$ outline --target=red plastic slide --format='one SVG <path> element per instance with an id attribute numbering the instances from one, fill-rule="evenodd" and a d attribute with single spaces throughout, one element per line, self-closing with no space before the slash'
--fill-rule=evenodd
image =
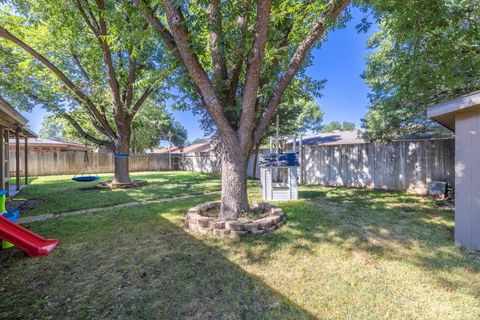
<path id="1" fill-rule="evenodd" d="M 57 246 L 59 240 L 51 239 L 45 239 L 13 222 L 12 222 L 5 218 L 0 215 L 0 239 L 3 239 L 11 243 L 25 251 L 29 256 L 34 257 L 38 256 L 47 255 Z"/>

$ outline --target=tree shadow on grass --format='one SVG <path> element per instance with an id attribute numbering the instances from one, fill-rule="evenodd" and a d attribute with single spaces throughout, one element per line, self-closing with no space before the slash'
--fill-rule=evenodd
<path id="1" fill-rule="evenodd" d="M 181 204 L 177 206 L 147 206 L 134 213 L 126 210 L 97 216 L 86 216 L 54 220 L 35 225 L 35 231 L 47 236 L 52 235 L 60 239 L 60 245 L 50 256 L 37 259 L 26 258 L 18 249 L 0 255 L 0 271 L 2 299 L 0 303 L 0 318 L 73 318 L 174 319 L 311 319 L 312 315 L 227 259 L 220 249 L 213 248 L 187 233 L 177 225 L 162 217 L 160 213 L 166 209 L 184 211 L 186 206 Z"/>
<path id="2" fill-rule="evenodd" d="M 166 173 L 136 174 L 132 174 L 132 178 L 137 179 L 145 179 L 150 182 L 145 186 L 130 189 L 102 190 L 93 188 L 100 182 L 88 182 L 82 183 L 70 181 L 65 177 L 58 179 L 54 177 L 49 180 L 49 178 L 44 179 L 38 183 L 29 187 L 16 197 L 15 200 L 37 199 L 41 201 L 42 205 L 27 211 L 21 212 L 22 216 L 35 215 L 49 213 L 58 213 L 96 207 L 106 207 L 127 202 L 146 201 L 189 195 L 197 195 L 209 192 L 220 190 L 220 182 L 218 178 L 207 174 L 168 172 Z"/>
<path id="3" fill-rule="evenodd" d="M 361 252 L 371 255 L 377 259 L 407 262 L 430 274 L 437 282 L 449 289 L 458 289 L 465 290 L 476 299 L 480 298 L 480 285 L 478 281 L 480 273 L 480 253 L 458 247 L 454 243 L 453 212 L 430 207 L 421 203 L 429 199 L 402 193 L 351 189 L 347 192 L 323 191 L 308 191 L 300 193 L 300 201 L 279 204 L 287 214 L 288 218 L 285 227 L 265 237 L 251 237 L 246 243 L 247 258 L 250 262 L 259 263 L 266 261 L 278 250 L 290 249 L 293 253 L 301 251 L 311 254 L 317 244 L 326 244 L 333 245 L 347 252 Z M 454 270 L 463 276 L 453 277 L 447 274 Z M 396 202 L 391 199 L 398 198 Z"/>

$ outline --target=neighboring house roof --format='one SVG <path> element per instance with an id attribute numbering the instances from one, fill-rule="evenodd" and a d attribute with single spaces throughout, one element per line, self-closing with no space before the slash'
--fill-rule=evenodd
<path id="1" fill-rule="evenodd" d="M 417 134 L 413 134 L 405 135 L 401 137 L 394 139 L 394 141 L 403 141 L 420 140 L 424 140 L 443 139 L 450 139 L 454 138 L 454 137 L 453 133 L 440 133 L 442 134 L 436 133 L 419 133 Z"/>
<path id="2" fill-rule="evenodd" d="M 335 145 L 358 144 L 368 143 L 370 142 L 363 137 L 363 130 L 356 130 L 352 131 L 336 131 L 325 133 L 320 133 L 302 136 L 302 145 Z M 452 138 L 452 136 L 448 134 L 441 135 L 437 134 L 423 133 L 425 134 L 417 134 L 407 135 L 394 139 L 394 141 L 401 141 L 437 139 L 445 139 Z M 300 139 L 297 139 L 297 147 Z M 289 144 L 293 144 L 291 140 L 289 140 Z"/>
<path id="3" fill-rule="evenodd" d="M 197 153 L 208 152 L 212 151 L 211 141 L 207 141 L 205 142 L 199 143 L 188 146 L 184 148 L 183 149 L 183 153 Z"/>
<path id="4" fill-rule="evenodd" d="M 29 147 L 44 148 L 56 148 L 64 150 L 77 151 L 94 150 L 95 148 L 90 146 L 86 147 L 86 146 L 78 143 L 62 140 L 58 140 L 42 138 L 28 138 L 28 143 Z M 10 147 L 15 146 L 15 139 L 9 139 Z M 23 145 L 24 143 L 23 139 L 21 139 L 19 144 Z"/>
<path id="5" fill-rule="evenodd" d="M 176 147 L 168 148 L 169 147 L 165 147 L 163 148 L 153 149 L 151 153 L 162 154 L 168 154 L 169 152 L 174 153 L 181 153 L 180 149 Z"/>
<path id="6" fill-rule="evenodd" d="M 152 151 L 153 153 L 168 154 L 169 152 L 178 154 L 181 153 L 201 153 L 208 152 L 212 151 L 212 149 L 210 141 L 206 141 L 208 142 L 204 142 L 196 144 L 195 144 L 182 148 L 175 147 L 169 148 L 165 148 L 155 149 Z"/>
<path id="7" fill-rule="evenodd" d="M 351 144 L 355 144 L 368 143 L 362 136 L 362 131 L 358 130 L 354 131 L 336 131 L 325 133 L 319 133 L 307 135 L 302 136 L 302 145 L 332 145 Z M 297 140 L 297 144 L 300 142 Z"/>

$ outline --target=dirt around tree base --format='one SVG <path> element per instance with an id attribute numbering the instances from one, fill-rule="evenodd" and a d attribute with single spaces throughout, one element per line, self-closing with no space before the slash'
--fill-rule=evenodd
<path id="1" fill-rule="evenodd" d="M 96 186 L 96 188 L 101 189 L 125 189 L 139 187 L 144 186 L 147 184 L 147 180 L 134 180 L 134 181 L 127 183 L 121 183 L 110 181 L 103 182 Z"/>
<path id="2" fill-rule="evenodd" d="M 250 234 L 258 235 L 274 231 L 278 229 L 286 223 L 286 215 L 282 209 L 268 204 L 257 204 L 253 206 L 251 211 L 241 215 L 237 220 L 225 220 L 218 218 L 220 205 L 220 201 L 213 201 L 200 204 L 190 209 L 187 214 L 184 222 L 186 227 L 196 233 L 212 235 L 224 238 L 240 238 Z"/>
<path id="3" fill-rule="evenodd" d="M 42 201 L 37 199 L 33 199 L 29 200 L 8 200 L 6 203 L 6 209 L 9 210 L 20 210 L 21 214 L 23 215 L 32 209 L 41 205 Z"/>

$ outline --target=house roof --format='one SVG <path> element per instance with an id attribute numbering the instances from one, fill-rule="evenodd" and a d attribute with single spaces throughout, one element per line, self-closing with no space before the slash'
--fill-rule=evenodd
<path id="1" fill-rule="evenodd" d="M 480 108 L 480 90 L 472 93 L 452 99 L 448 101 L 429 107 L 427 111 L 427 117 L 437 122 L 451 130 L 455 132 L 455 114 L 459 112 L 465 112 L 469 111 L 473 108 Z"/>
<path id="2" fill-rule="evenodd" d="M 195 153 L 208 152 L 212 151 L 211 142 L 212 141 L 208 141 L 200 143 L 199 143 L 188 146 L 184 148 L 183 147 L 183 152 L 186 153 Z"/>
<path id="3" fill-rule="evenodd" d="M 81 150 L 91 150 L 95 149 L 94 147 L 90 146 L 86 147 L 85 145 L 77 143 L 64 140 L 60 140 L 41 138 L 28 138 L 28 144 L 29 146 L 40 147 L 55 147 L 68 149 Z M 11 144 L 15 143 L 15 139 L 10 139 L 10 144 Z M 24 140 L 20 140 L 20 144 L 24 144 Z"/>
<path id="4" fill-rule="evenodd" d="M 212 150 L 210 141 L 206 141 L 208 142 L 204 142 L 195 144 L 182 148 L 175 147 L 169 148 L 162 148 L 153 150 L 153 153 L 158 153 L 163 154 L 171 152 L 172 153 L 198 153 L 209 152 Z"/>
<path id="5" fill-rule="evenodd" d="M 302 145 L 331 145 L 354 144 L 359 144 L 368 142 L 362 137 L 362 131 L 358 130 L 352 131 L 336 131 L 324 133 L 319 133 L 307 135 L 302 136 Z"/>
<path id="6" fill-rule="evenodd" d="M 162 148 L 154 149 L 153 148 L 152 153 L 161 154 L 165 154 L 169 153 L 169 149 L 171 153 L 181 153 L 180 149 L 176 147 L 170 147 L 172 148 L 164 147 L 166 148 Z"/>
<path id="7" fill-rule="evenodd" d="M 27 125 L 29 121 L 25 117 L 11 106 L 10 103 L 1 96 L 0 97 L 0 123 L 5 126 L 11 129 L 20 129 L 20 133 L 24 136 L 31 137 L 36 137 L 36 134 L 29 129 Z"/>

